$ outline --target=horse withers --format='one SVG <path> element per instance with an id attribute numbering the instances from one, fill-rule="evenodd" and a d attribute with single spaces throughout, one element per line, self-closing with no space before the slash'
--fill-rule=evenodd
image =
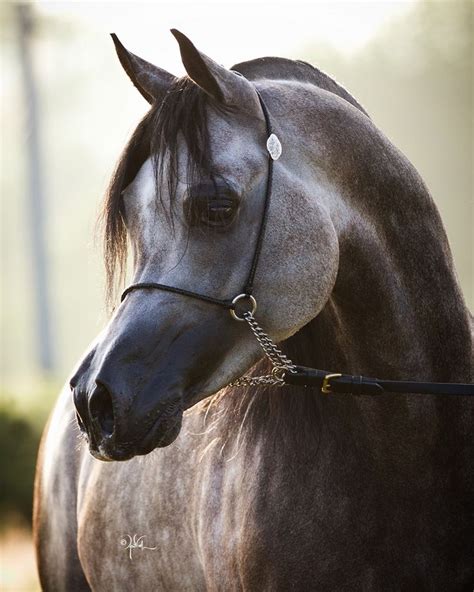
<path id="1" fill-rule="evenodd" d="M 41 443 L 35 490 L 34 530 L 41 582 L 44 590 L 184 590 L 455 591 L 468 589 L 474 579 L 471 545 L 474 535 L 472 398 L 384 394 L 377 397 L 329 394 L 314 389 L 274 384 L 235 386 L 244 374 L 266 372 L 263 349 L 246 323 L 237 322 L 220 303 L 229 303 L 252 278 L 252 294 L 258 304 L 254 314 L 266 345 L 278 342 L 284 357 L 306 365 L 387 378 L 453 382 L 472 381 L 472 325 L 456 277 L 444 229 L 428 190 L 413 167 L 377 128 L 356 100 L 329 77 L 304 62 L 264 57 L 225 69 L 196 49 L 185 36 L 175 30 L 187 76 L 180 79 L 128 52 L 114 36 L 120 61 L 133 82 L 151 106 L 122 154 L 105 200 L 103 215 L 109 294 L 124 270 L 127 242 L 133 250 L 135 289 L 129 290 L 61 393 Z M 276 141 L 270 168 L 267 146 L 269 125 Z"/>

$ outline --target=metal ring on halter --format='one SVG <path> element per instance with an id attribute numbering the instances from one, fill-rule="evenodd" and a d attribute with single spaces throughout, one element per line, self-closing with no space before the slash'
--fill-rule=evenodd
<path id="1" fill-rule="evenodd" d="M 288 370 L 289 369 L 282 366 L 274 366 L 271 371 L 271 373 L 272 377 L 278 381 L 284 382 L 285 375 Z"/>
<path id="2" fill-rule="evenodd" d="M 243 321 L 247 320 L 243 317 L 238 316 L 235 310 L 235 306 L 240 300 L 244 299 L 248 299 L 251 304 L 251 309 L 243 312 L 249 312 L 253 316 L 257 308 L 257 302 L 255 298 L 251 295 L 242 293 L 236 296 L 232 301 L 232 308 L 230 309 L 230 313 L 235 320 L 239 321 Z"/>

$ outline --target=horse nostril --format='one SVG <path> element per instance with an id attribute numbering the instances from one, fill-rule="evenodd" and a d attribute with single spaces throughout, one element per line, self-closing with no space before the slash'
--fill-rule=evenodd
<path id="1" fill-rule="evenodd" d="M 89 405 L 90 415 L 99 425 L 103 435 L 106 437 L 111 436 L 114 430 L 114 414 L 111 394 L 103 384 L 98 383 L 90 398 Z"/>

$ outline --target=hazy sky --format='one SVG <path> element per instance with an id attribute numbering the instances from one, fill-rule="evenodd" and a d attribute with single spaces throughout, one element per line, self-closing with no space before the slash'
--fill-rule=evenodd
<path id="1" fill-rule="evenodd" d="M 116 32 L 128 48 L 178 75 L 183 74 L 175 42 L 169 32 L 169 28 L 177 28 L 189 36 L 198 47 L 228 67 L 236 62 L 265 55 L 295 56 L 302 47 L 320 42 L 333 44 L 341 52 L 351 52 L 365 44 L 381 26 L 400 14 L 411 9 L 416 0 L 399 0 L 395 2 L 385 0 L 359 1 L 354 0 L 308 1 L 283 0 L 270 2 L 253 0 L 192 2 L 183 0 L 173 0 L 173 2 L 58 2 L 38 1 L 39 8 L 44 12 L 82 20 L 90 28 L 101 33 Z"/>

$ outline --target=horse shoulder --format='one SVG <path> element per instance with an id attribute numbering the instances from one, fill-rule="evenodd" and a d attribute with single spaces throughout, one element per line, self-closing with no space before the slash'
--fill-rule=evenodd
<path id="1" fill-rule="evenodd" d="M 39 450 L 35 480 L 33 520 L 33 530 L 38 569 L 42 588 L 46 591 L 81 591 L 90 590 L 82 570 L 77 550 L 77 522 L 76 513 L 77 479 L 80 456 L 77 427 L 75 422 L 73 406 L 69 389 L 65 387 L 59 397 L 43 434 Z"/>

